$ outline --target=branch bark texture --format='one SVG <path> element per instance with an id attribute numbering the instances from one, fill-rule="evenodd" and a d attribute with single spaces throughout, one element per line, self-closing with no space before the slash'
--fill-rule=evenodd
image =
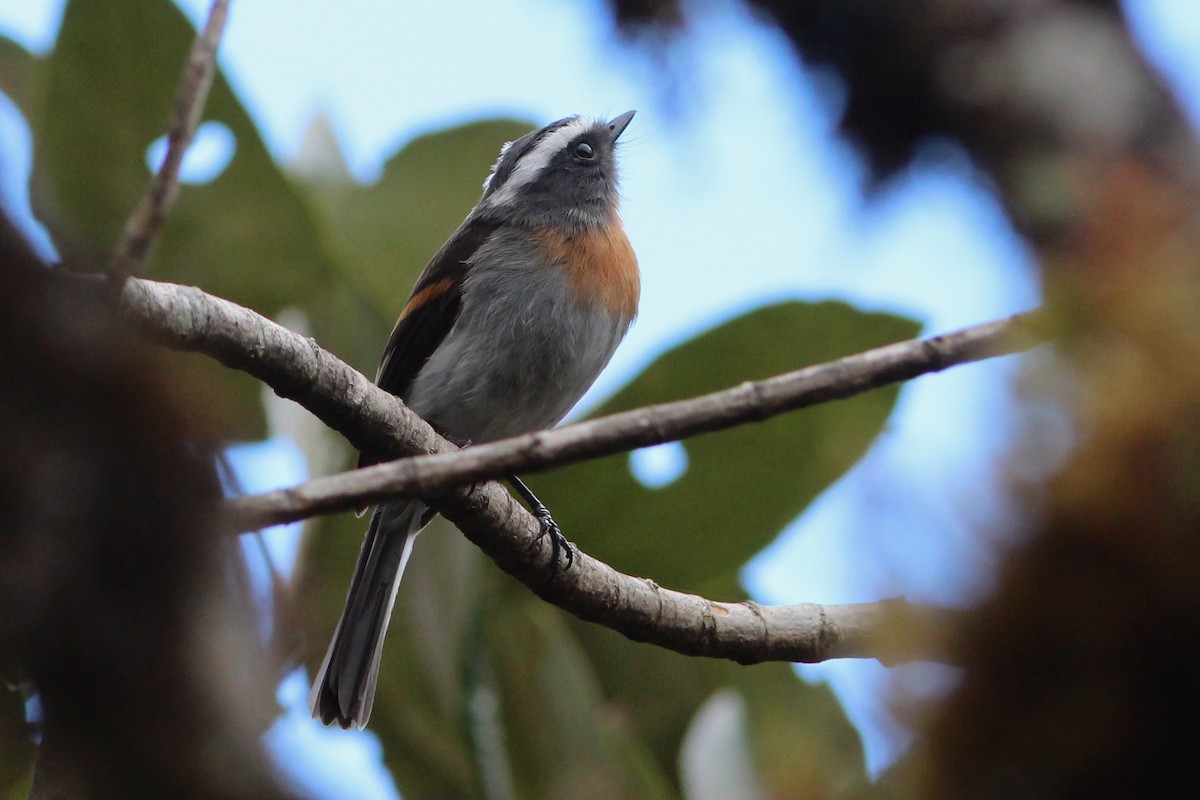
<path id="1" fill-rule="evenodd" d="M 454 486 L 460 475 L 426 494 L 427 500 L 502 568 L 541 597 L 583 619 L 600 623 L 634 640 L 651 643 L 686 654 L 726 658 L 747 664 L 770 660 L 814 662 L 837 657 L 874 657 L 895 662 L 940 655 L 910 637 L 889 637 L 884 633 L 895 620 L 939 626 L 954 612 L 908 605 L 903 599 L 860 605 L 764 607 L 751 602 L 723 603 L 657 586 L 653 581 L 626 575 L 580 552 L 573 567 L 547 580 L 552 553 L 537 520 L 496 482 Z M 263 380 L 282 396 L 298 401 L 357 446 L 402 453 L 447 454 L 457 450 L 399 401 L 313 342 L 244 308 L 190 287 L 130 279 L 120 296 L 127 313 L 161 343 L 176 349 L 200 352 Z M 722 410 L 721 393 L 649 410 L 641 423 L 637 411 L 494 445 L 485 470 L 469 457 L 457 469 L 495 475 L 522 463 L 531 468 L 582 458 L 584 451 L 609 452 L 735 424 L 739 419 L 755 420 L 796 407 L 838 397 L 1007 350 L 999 343 L 1015 323 L 1008 321 L 932 339 L 894 345 L 827 365 L 729 389 L 736 414 Z M 465 456 L 486 446 L 461 451 Z"/>

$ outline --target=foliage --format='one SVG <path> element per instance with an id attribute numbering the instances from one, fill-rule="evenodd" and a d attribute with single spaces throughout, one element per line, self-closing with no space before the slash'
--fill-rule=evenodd
<path id="1" fill-rule="evenodd" d="M 680 751 L 706 700 L 731 687 L 745 704 L 745 726 L 733 732 L 749 741 L 758 778 L 773 798 L 848 796 L 865 783 L 860 744 L 843 713 L 826 688 L 807 686 L 782 664 L 749 667 L 677 656 L 572 620 L 504 577 L 449 527 L 439 522 L 424 535 L 400 596 L 372 723 L 405 797 L 612 797 L 681 798 Z M 424 262 L 469 209 L 500 143 L 530 127 L 510 119 L 482 122 L 418 138 L 393 157 L 376 185 L 361 186 L 335 176 L 291 177 L 276 164 L 228 83 L 218 75 L 204 118 L 227 125 L 238 147 L 227 169 L 208 184 L 186 186 L 152 258 L 151 277 L 194 284 L 267 314 L 299 307 L 319 342 L 369 373 L 405 294 Z M 576 466 L 532 480 L 573 540 L 616 567 L 679 589 L 730 599 L 742 598 L 738 569 L 860 457 L 884 424 L 897 393 L 889 390 L 687 442 L 688 471 L 661 490 L 635 482 L 623 455 Z M 36 151 L 32 185 L 35 207 L 65 262 L 102 266 L 147 180 L 145 149 L 162 133 L 191 30 L 174 6 L 164 0 L 78 0 L 68 3 L 57 47 L 45 59 L 0 39 L 0 87 L 20 106 L 31 126 Z M 915 325 L 891 316 L 861 313 L 845 305 L 790 303 L 752 311 L 664 354 L 598 411 L 604 413 L 708 391 L 912 336 Z M 363 524 L 346 515 L 312 525 L 297 580 L 309 665 L 318 657 L 342 602 Z M 193 356 L 179 356 L 180 369 L 203 372 L 209 393 L 195 402 L 210 408 L 228 440 L 261 435 L 263 422 L 256 383 Z M 8 701 L 0 712 L 6 754 L 22 709 Z M 705 757 L 719 764 L 731 754 L 713 749 Z"/>
<path id="2" fill-rule="evenodd" d="M 0 799 L 24 797 L 28 794 L 32 761 L 37 753 L 25 721 L 24 699 L 16 687 L 9 687 L 0 682 L 0 751 L 6 755 L 0 761 Z"/>

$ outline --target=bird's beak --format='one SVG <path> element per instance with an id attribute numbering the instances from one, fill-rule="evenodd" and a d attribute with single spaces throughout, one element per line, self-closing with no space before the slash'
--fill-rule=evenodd
<path id="1" fill-rule="evenodd" d="M 608 125 L 611 141 L 615 142 L 629 124 L 636 112 L 635 110 L 630 110 L 611 120 Z"/>

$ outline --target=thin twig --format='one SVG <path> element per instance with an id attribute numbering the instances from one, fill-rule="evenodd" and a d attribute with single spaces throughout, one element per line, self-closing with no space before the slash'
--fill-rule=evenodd
<path id="1" fill-rule="evenodd" d="M 183 70 L 167 135 L 167 149 L 163 161 L 137 206 L 127 221 L 109 266 L 109 276 L 120 279 L 141 273 L 147 256 L 178 193 L 178 177 L 183 158 L 195 135 L 216 71 L 216 54 L 227 17 L 230 0 L 213 0 L 206 22 L 194 41 Z"/>
<path id="2" fill-rule="evenodd" d="M 227 506 L 238 529 L 248 530 L 346 510 L 397 497 L 429 496 L 445 489 L 513 474 L 539 472 L 563 465 L 733 427 L 832 400 L 840 399 L 959 364 L 1029 348 L 1036 340 L 1014 334 L 1025 329 L 1025 314 L 930 338 L 901 342 L 760 381 L 747 383 L 694 398 L 641 408 L 551 430 L 533 433 L 442 454 L 417 456 L 312 480 L 298 486 L 232 499 Z"/>

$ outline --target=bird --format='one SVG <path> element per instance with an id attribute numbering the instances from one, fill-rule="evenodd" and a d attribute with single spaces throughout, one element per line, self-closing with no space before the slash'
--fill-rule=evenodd
<path id="1" fill-rule="evenodd" d="M 421 273 L 386 345 L 376 376 L 376 385 L 397 396 L 445 437 L 461 445 L 490 441 L 555 426 L 579 400 L 607 364 L 636 316 L 640 292 L 639 264 L 620 217 L 616 144 L 636 112 L 630 111 L 608 120 L 569 115 L 504 145 L 474 207 Z M 418 498 L 378 504 L 370 519 L 342 614 L 309 696 L 313 718 L 345 729 L 365 727 L 372 711 L 384 640 L 399 584 L 417 536 L 436 513 Z M 561 550 L 569 570 L 574 552 L 544 505 L 515 475 L 508 481 L 530 506 L 552 543 L 552 569 L 557 570 Z M 385 456 L 363 451 L 358 465 L 378 464 Z"/>

